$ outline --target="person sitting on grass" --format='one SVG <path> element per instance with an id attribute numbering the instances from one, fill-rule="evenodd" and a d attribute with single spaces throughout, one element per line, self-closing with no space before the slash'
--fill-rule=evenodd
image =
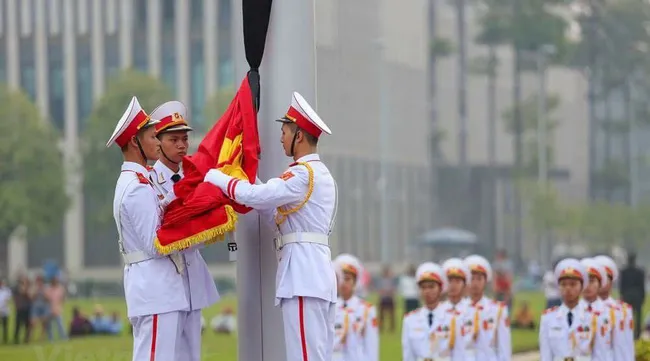
<path id="1" fill-rule="evenodd" d="M 73 317 L 70 325 L 69 338 L 82 336 L 89 335 L 93 333 L 93 326 L 89 319 L 82 315 L 78 307 L 73 307 Z"/>
<path id="2" fill-rule="evenodd" d="M 529 329 L 533 330 L 535 327 L 534 317 L 527 301 L 521 301 L 521 306 L 517 312 L 515 316 L 515 320 L 512 324 L 513 328 L 518 329 Z"/>

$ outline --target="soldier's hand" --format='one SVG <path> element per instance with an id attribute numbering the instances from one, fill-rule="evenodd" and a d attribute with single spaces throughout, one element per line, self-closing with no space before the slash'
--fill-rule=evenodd
<path id="1" fill-rule="evenodd" d="M 223 190 L 225 190 L 229 181 L 231 177 L 223 173 L 219 170 L 215 169 L 210 169 L 206 174 L 204 178 L 204 182 L 208 182 L 213 184 Z"/>

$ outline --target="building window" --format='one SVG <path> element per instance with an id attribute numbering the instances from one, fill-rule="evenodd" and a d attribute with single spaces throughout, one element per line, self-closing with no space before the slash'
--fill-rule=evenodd
<path id="1" fill-rule="evenodd" d="M 172 89 L 176 89 L 176 70 L 175 47 L 174 40 L 173 36 L 166 36 L 161 40 L 163 41 L 162 48 L 162 80 Z"/>
<path id="2" fill-rule="evenodd" d="M 110 81 L 110 78 L 116 76 L 120 68 L 119 49 L 118 35 L 110 35 L 105 37 L 105 61 L 106 79 Z"/>
<path id="3" fill-rule="evenodd" d="M 36 93 L 34 51 L 33 41 L 29 38 L 22 38 L 20 41 L 20 81 L 21 87 L 26 94 L 34 101 L 36 97 Z"/>
<path id="4" fill-rule="evenodd" d="M 134 18 L 135 24 L 135 28 L 145 29 L 147 22 L 147 6 L 148 0 L 136 0 L 135 8 L 136 14 Z"/>
<path id="5" fill-rule="evenodd" d="M 175 10 L 175 1 L 177 0 L 162 0 L 163 10 L 162 8 L 163 20 L 163 24 L 167 23 L 171 23 L 173 27 L 173 25 Z M 186 1 L 188 0 L 184 0 L 182 1 Z"/>
<path id="6" fill-rule="evenodd" d="M 62 130 L 64 129 L 64 93 L 62 47 L 61 37 L 50 37 L 48 44 L 48 75 L 50 116 L 57 129 Z"/>
<path id="7" fill-rule="evenodd" d="M 201 23 L 203 18 L 203 0 L 192 0 L 190 5 L 191 9 L 191 23 Z M 208 1 L 215 1 L 213 0 L 205 0 Z"/>
<path id="8" fill-rule="evenodd" d="M 148 72 L 148 55 L 147 51 L 148 45 L 148 38 L 146 32 L 142 31 L 143 32 L 137 32 L 134 35 L 134 41 L 132 42 L 134 62 L 134 68 L 144 73 Z"/>
<path id="9" fill-rule="evenodd" d="M 78 118 L 80 122 L 79 129 L 83 130 L 88 117 L 92 111 L 93 101 L 93 94 L 91 58 L 91 47 L 88 37 L 82 39 L 78 39 L 76 48 L 77 52 L 77 106 Z"/>

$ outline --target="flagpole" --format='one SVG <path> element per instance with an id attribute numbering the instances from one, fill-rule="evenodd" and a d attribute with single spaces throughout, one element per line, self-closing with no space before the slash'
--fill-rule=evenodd
<path id="1" fill-rule="evenodd" d="M 302 94 L 309 103 L 316 104 L 316 89 L 314 9 L 314 0 L 284 0 L 274 2 L 260 74 L 262 92 L 258 124 L 262 152 L 259 165 L 259 178 L 264 181 L 281 174 L 293 160 L 286 157 L 279 141 L 281 127 L 274 120 L 285 113 L 290 104 L 292 91 L 296 91 Z M 256 212 L 251 212 L 239 219 L 235 236 L 238 245 L 237 258 L 238 326 L 238 360 L 286 361 L 283 325 L 280 308 L 275 306 L 275 280 L 277 261 L 273 243 L 275 228 L 260 223 Z M 234 16 L 235 72 L 239 79 L 243 78 L 248 69 L 243 50 L 241 0 L 235 0 L 233 6 L 235 12 Z"/>

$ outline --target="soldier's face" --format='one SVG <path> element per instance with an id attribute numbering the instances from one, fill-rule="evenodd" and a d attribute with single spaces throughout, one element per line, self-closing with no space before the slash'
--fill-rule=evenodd
<path id="1" fill-rule="evenodd" d="M 166 156 L 170 158 L 170 160 L 176 163 L 180 163 L 185 155 L 186 155 L 189 144 L 187 131 L 179 131 L 175 132 L 164 133 L 159 136 L 160 142 L 160 147 Z"/>
<path id="2" fill-rule="evenodd" d="M 477 272 L 472 272 L 472 276 L 469 288 L 470 293 L 473 294 L 477 295 L 483 293 L 485 289 L 486 283 L 486 277 L 483 273 Z"/>
<path id="3" fill-rule="evenodd" d="M 561 282 L 559 283 L 561 295 L 563 300 L 571 302 L 576 301 L 580 296 L 582 289 L 582 282 L 578 280 L 566 278 L 559 281 Z"/>
<path id="4" fill-rule="evenodd" d="M 603 286 L 599 289 L 599 295 L 601 298 L 605 298 L 609 297 L 610 294 L 613 281 L 614 280 L 610 277 L 608 277 L 608 282 Z"/>
<path id="5" fill-rule="evenodd" d="M 436 282 L 432 281 L 424 281 L 419 283 L 420 292 L 423 303 L 428 304 L 432 304 L 438 302 L 441 294 L 441 289 L 440 285 Z"/>
<path id="6" fill-rule="evenodd" d="M 141 131 L 141 133 L 137 136 L 143 151 L 149 160 L 157 160 L 159 157 L 160 148 L 159 150 L 160 142 L 156 136 L 155 129 L 154 125 L 147 128 Z M 135 143 L 135 139 L 132 140 L 135 144 L 137 150 L 137 143 Z"/>
<path id="7" fill-rule="evenodd" d="M 281 129 L 282 133 L 281 134 L 281 142 L 286 156 L 292 156 L 291 150 L 295 132 L 297 128 L 288 123 L 283 123 Z"/>
<path id="8" fill-rule="evenodd" d="M 462 297 L 465 286 L 465 280 L 461 278 L 455 277 L 451 277 L 450 279 L 449 277 L 449 282 L 448 295 L 451 297 Z"/>
<path id="9" fill-rule="evenodd" d="M 343 278 L 339 284 L 339 292 L 342 297 L 346 299 L 352 296 L 353 295 L 356 283 L 356 278 L 352 275 L 346 272 L 345 272 L 343 276 Z"/>
<path id="10" fill-rule="evenodd" d="M 598 294 L 600 287 L 600 282 L 597 277 L 591 276 L 589 278 L 589 282 L 583 291 L 583 296 L 588 299 L 590 300 L 595 298 L 599 295 Z"/>

